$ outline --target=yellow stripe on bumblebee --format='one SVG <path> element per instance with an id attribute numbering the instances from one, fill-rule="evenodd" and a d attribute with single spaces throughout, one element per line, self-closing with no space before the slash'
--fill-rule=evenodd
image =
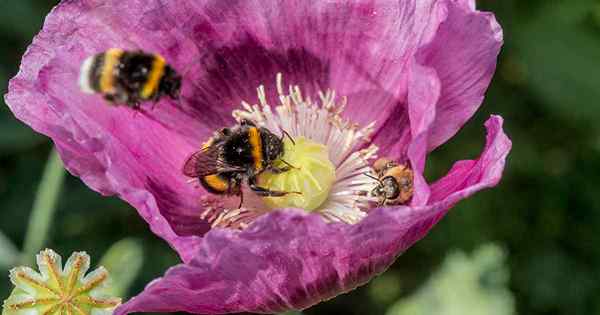
<path id="1" fill-rule="evenodd" d="M 107 94 L 114 93 L 115 89 L 115 77 L 118 76 L 118 68 L 119 60 L 124 51 L 120 49 L 114 48 L 108 50 L 104 55 L 104 63 L 102 67 L 100 78 L 100 92 Z"/>
<path id="2" fill-rule="evenodd" d="M 257 128 L 252 126 L 249 130 L 249 141 L 251 145 L 252 149 L 251 151 L 255 169 L 259 171 L 263 169 L 262 162 L 263 157 L 262 153 L 263 149 L 262 145 L 261 136 Z"/>
<path id="3" fill-rule="evenodd" d="M 156 55 L 152 65 L 152 68 L 149 74 L 148 80 L 142 89 L 141 94 L 141 99 L 149 99 L 158 89 L 160 81 L 164 74 L 166 64 L 165 60 L 160 56 Z"/>

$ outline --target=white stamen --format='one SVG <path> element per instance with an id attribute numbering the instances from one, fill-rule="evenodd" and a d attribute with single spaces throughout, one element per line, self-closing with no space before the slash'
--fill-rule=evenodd
<path id="1" fill-rule="evenodd" d="M 242 109 L 233 111 L 233 115 L 237 120 L 248 119 L 280 136 L 283 129 L 293 137 L 303 137 L 326 146 L 329 150 L 329 158 L 335 167 L 336 180 L 331 189 L 328 199 L 315 211 L 321 213 L 326 220 L 336 222 L 356 223 L 365 217 L 370 204 L 376 200 L 368 194 L 377 185 L 376 181 L 364 174 L 372 172 L 368 160 L 376 157 L 378 146 L 372 145 L 363 150 L 358 149 L 369 142 L 375 123 L 373 122 L 362 128 L 340 117 L 348 101 L 344 97 L 337 104 L 335 91 L 328 90 L 319 94 L 319 102 L 315 102 L 308 98 L 304 98 L 298 86 L 290 86 L 286 95 L 284 92 L 282 76 L 278 74 L 276 79 L 280 105 L 271 108 L 267 101 L 264 85 L 257 88 L 259 104 L 249 104 L 242 101 Z M 265 212 L 251 209 L 245 205 L 242 209 L 223 211 L 214 218 L 212 226 L 236 225 L 241 226 L 240 222 L 247 222 L 249 218 L 253 219 Z"/>

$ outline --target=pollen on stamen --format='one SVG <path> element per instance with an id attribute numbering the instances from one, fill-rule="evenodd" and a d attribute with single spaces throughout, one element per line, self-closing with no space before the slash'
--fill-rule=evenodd
<path id="1" fill-rule="evenodd" d="M 207 221 L 212 227 L 216 227 L 240 230 L 244 229 L 256 219 L 261 216 L 271 211 L 263 205 L 259 198 L 252 194 L 249 189 L 244 188 L 244 203 L 242 207 L 239 207 L 239 201 L 237 197 L 227 197 L 223 198 L 210 195 L 203 196 L 200 200 L 200 208 L 204 210 L 200 215 L 200 219 Z"/>
<path id="2" fill-rule="evenodd" d="M 309 97 L 304 97 L 299 86 L 290 86 L 285 93 L 281 73 L 275 78 L 278 93 L 277 106 L 270 106 L 267 100 L 264 86 L 257 87 L 259 104 L 242 103 L 242 109 L 232 111 L 233 117 L 239 121 L 246 119 L 268 129 L 275 134 L 281 135 L 286 131 L 292 138 L 303 139 L 327 149 L 325 161 L 333 166 L 331 183 L 323 173 L 323 169 L 308 170 L 304 175 L 290 176 L 265 172 L 258 177 L 267 189 L 275 190 L 279 187 L 298 187 L 300 194 L 289 194 L 283 197 L 269 197 L 269 202 L 264 199 L 249 201 L 252 192 L 244 193 L 244 204 L 240 206 L 211 203 L 210 207 L 205 207 L 202 217 L 215 227 L 244 228 L 260 215 L 278 208 L 298 208 L 319 213 L 328 221 L 356 223 L 366 216 L 368 210 L 376 200 L 368 193 L 374 189 L 378 182 L 364 174 L 371 173 L 370 161 L 376 157 L 378 147 L 372 144 L 368 146 L 375 122 L 362 127 L 342 117 L 343 112 L 348 101 L 346 98 L 337 98 L 335 91 L 328 90 L 318 94 L 318 100 L 314 101 Z M 287 160 L 290 156 L 304 157 L 305 151 L 297 150 L 288 144 L 284 154 Z M 310 182 L 317 180 L 318 189 L 302 189 L 310 186 Z M 302 198 L 310 198 L 300 202 Z"/>

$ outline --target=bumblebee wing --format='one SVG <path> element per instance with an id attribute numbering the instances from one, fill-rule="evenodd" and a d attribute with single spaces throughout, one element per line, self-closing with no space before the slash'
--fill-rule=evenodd
<path id="1" fill-rule="evenodd" d="M 208 147 L 194 153 L 188 158 L 184 164 L 182 171 L 185 176 L 196 178 L 218 173 L 220 164 L 218 158 L 218 151 L 212 147 Z"/>
<path id="2" fill-rule="evenodd" d="M 184 164 L 182 171 L 185 176 L 196 178 L 224 172 L 242 172 L 246 170 L 243 168 L 230 165 L 220 159 L 218 145 L 206 145 L 201 150 L 196 152 L 189 157 Z"/>

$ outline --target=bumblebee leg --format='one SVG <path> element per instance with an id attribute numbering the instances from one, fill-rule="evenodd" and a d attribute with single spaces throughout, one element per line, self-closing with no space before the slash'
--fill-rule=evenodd
<path id="1" fill-rule="evenodd" d="M 289 138 L 293 145 L 295 145 L 296 144 L 294 139 L 290 136 L 288 132 L 284 130 L 282 130 L 282 135 L 280 139 L 283 143 L 284 137 L 288 136 L 287 137 Z"/>
<path id="2" fill-rule="evenodd" d="M 298 192 L 292 192 L 278 191 L 270 190 L 266 188 L 258 186 L 255 184 L 250 184 L 249 186 L 251 190 L 257 194 L 258 195 L 264 197 L 281 197 L 291 193 L 300 194 L 302 193 Z"/>
<path id="3" fill-rule="evenodd" d="M 300 168 L 301 167 L 297 167 L 282 159 L 281 160 L 285 165 L 286 163 L 286 167 L 284 167 L 284 169 L 287 168 L 288 170 L 291 169 L 295 169 L 299 170 Z"/>
<path id="4" fill-rule="evenodd" d="M 258 195 L 260 196 L 267 197 L 279 197 L 284 196 L 291 193 L 296 194 L 301 194 L 301 192 L 295 192 L 277 191 L 271 190 L 267 188 L 261 187 L 256 184 L 256 178 L 254 177 L 249 177 L 248 182 L 250 189 Z"/>
<path id="5" fill-rule="evenodd" d="M 128 105 L 132 107 L 134 110 L 139 111 L 141 108 L 140 101 L 133 99 L 131 99 L 127 101 Z"/>
<path id="6" fill-rule="evenodd" d="M 241 187 L 242 179 L 243 181 L 243 176 L 239 173 L 237 173 L 237 174 L 230 178 L 229 181 L 229 192 L 230 194 L 239 195 L 240 199 L 239 205 L 238 208 L 239 209 L 243 206 L 243 202 L 244 198 L 243 195 L 243 191 Z"/>
<path id="7" fill-rule="evenodd" d="M 238 208 L 239 210 L 242 207 L 244 198 L 243 197 L 243 192 L 240 190 L 239 194 L 240 198 L 240 202 Z"/>
<path id="8" fill-rule="evenodd" d="M 138 114 L 143 112 L 139 102 L 135 101 L 128 101 L 127 104 L 127 106 L 131 107 L 133 110 L 133 115 L 134 119 Z"/>
<path id="9" fill-rule="evenodd" d="M 115 96 L 111 94 L 106 94 L 102 97 L 111 105 L 116 105 L 115 103 L 116 101 Z"/>
<path id="10" fill-rule="evenodd" d="M 292 169 L 292 168 L 287 166 L 283 167 L 270 166 L 267 170 L 272 173 L 277 174 L 283 173 L 288 171 Z"/>
<path id="11" fill-rule="evenodd" d="M 128 93 L 120 88 L 117 88 L 115 92 L 112 94 L 115 104 L 131 106 L 131 101 L 130 96 L 127 94 Z"/>
<path id="12" fill-rule="evenodd" d="M 219 130 L 219 133 L 224 136 L 229 136 L 233 133 L 232 132 L 230 128 L 223 128 Z"/>
<path id="13" fill-rule="evenodd" d="M 292 165 L 288 162 L 282 159 L 280 161 L 287 165 L 283 167 L 272 166 L 274 165 L 269 166 L 268 171 L 273 172 L 271 173 L 279 174 L 294 169 L 301 169 Z"/>

